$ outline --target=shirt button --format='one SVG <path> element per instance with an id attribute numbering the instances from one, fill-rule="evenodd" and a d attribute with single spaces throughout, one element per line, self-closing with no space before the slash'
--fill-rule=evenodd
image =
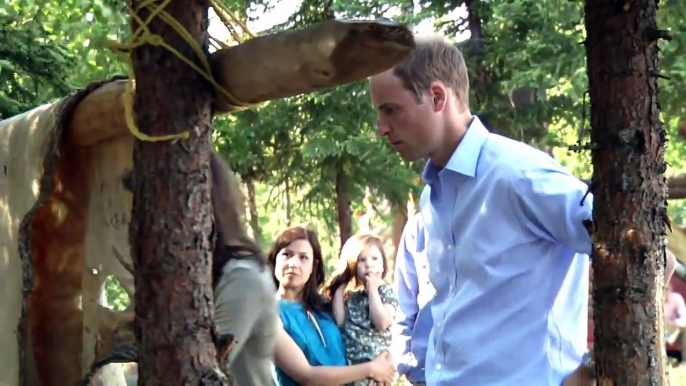
<path id="1" fill-rule="evenodd" d="M 452 245 L 448 245 L 447 248 L 448 251 L 451 251 L 453 247 Z"/>
<path id="2" fill-rule="evenodd" d="M 435 366 L 436 370 L 439 370 L 440 371 L 442 367 L 440 363 Z"/>

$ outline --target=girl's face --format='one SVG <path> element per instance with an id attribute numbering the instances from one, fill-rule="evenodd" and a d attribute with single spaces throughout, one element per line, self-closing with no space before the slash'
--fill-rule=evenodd
<path id="1" fill-rule="evenodd" d="M 383 260 L 383 256 L 380 250 L 374 246 L 370 246 L 363 249 L 357 260 L 357 276 L 360 281 L 364 282 L 366 276 L 369 274 L 382 278 L 384 273 Z"/>
<path id="2" fill-rule="evenodd" d="M 304 239 L 299 239 L 292 242 L 277 254 L 275 265 L 275 276 L 278 280 L 283 288 L 294 290 L 301 290 L 310 278 L 314 267 L 313 254 L 313 249 L 309 241 Z"/>

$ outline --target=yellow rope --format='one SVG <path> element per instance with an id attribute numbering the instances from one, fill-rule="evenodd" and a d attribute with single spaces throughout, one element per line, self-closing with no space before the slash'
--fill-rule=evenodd
<path id="1" fill-rule="evenodd" d="M 231 29 L 230 26 L 231 23 L 226 19 L 226 14 L 235 23 L 239 25 L 244 32 L 248 34 L 249 37 L 253 38 L 256 36 L 250 32 L 246 25 L 224 4 L 217 0 L 210 0 L 210 3 L 218 16 L 227 27 Z M 239 38 L 238 43 L 242 42 L 242 38 Z"/>
<path id="2" fill-rule="evenodd" d="M 137 8 L 132 10 L 131 17 L 139 26 L 127 43 L 112 42 L 108 44 L 113 50 L 121 52 L 128 51 L 146 44 L 163 47 L 179 58 L 212 84 L 216 91 L 224 97 L 230 104 L 239 109 L 247 108 L 253 104 L 241 101 L 217 82 L 214 78 L 208 58 L 189 32 L 176 20 L 164 10 L 171 0 L 165 0 L 159 5 L 155 4 L 160 0 L 145 0 Z M 148 27 L 150 23 L 156 16 L 172 27 L 191 47 L 201 62 L 202 68 L 197 65 L 163 40 L 161 36 L 151 33 Z M 125 91 L 122 97 L 125 111 L 125 120 L 130 131 L 138 140 L 153 142 L 190 138 L 190 132 L 186 131 L 182 133 L 162 136 L 149 136 L 141 132 L 136 124 L 133 109 L 133 103 L 134 89 L 131 80 L 126 86 Z M 208 0 L 228 29 L 230 25 L 226 15 L 242 28 L 250 37 L 254 37 L 243 23 L 219 0 Z M 151 13 L 144 22 L 137 12 L 146 7 Z M 130 78 L 134 79 L 133 68 L 130 58 L 127 58 L 128 71 Z M 236 34 L 233 28 L 229 28 L 235 39 Z"/>

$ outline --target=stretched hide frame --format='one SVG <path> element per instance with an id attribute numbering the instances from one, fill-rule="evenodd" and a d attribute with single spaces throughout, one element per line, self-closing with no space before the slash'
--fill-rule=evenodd
<path id="1" fill-rule="evenodd" d="M 108 337 L 121 322 L 132 319 L 132 313 L 120 314 L 104 308 L 100 303 L 105 278 L 111 274 L 116 276 L 129 294 L 133 294 L 133 279 L 118 260 L 130 261 L 128 242 L 128 225 L 132 196 L 123 187 L 122 177 L 132 165 L 133 136 L 128 135 L 106 138 L 89 146 L 78 146 L 68 140 L 69 123 L 75 107 L 93 91 L 111 81 L 92 83 L 85 89 L 54 104 L 45 105 L 15 117 L 0 122 L 0 215 L 4 231 L 0 231 L 0 291 L 4 297 L 0 305 L 0 341 L 4 342 L 0 354 L 0 385 L 73 385 L 82 378 L 101 349 L 106 351 Z"/>
<path id="2" fill-rule="evenodd" d="M 85 89 L 54 104 L 49 104 L 0 122 L 0 216 L 4 231 L 0 229 L 0 289 L 4 298 L 0 305 L 0 385 L 72 385 L 87 374 L 94 359 L 107 352 L 116 326 L 132 319 L 131 313 L 111 313 L 99 303 L 107 275 L 115 275 L 132 298 L 133 278 L 123 265 L 131 265 L 128 236 L 132 197 L 123 185 L 123 177 L 132 165 L 133 138 L 124 123 L 122 97 L 127 80 L 118 78 L 91 84 Z M 241 100 L 253 103 L 295 95 L 360 80 L 389 68 L 408 55 L 414 46 L 413 36 L 407 27 L 391 23 L 327 21 L 304 30 L 285 32 L 252 40 L 243 45 L 215 53 L 210 60 L 218 81 Z M 215 107 L 218 112 L 230 112 L 234 108 L 219 98 Z"/>

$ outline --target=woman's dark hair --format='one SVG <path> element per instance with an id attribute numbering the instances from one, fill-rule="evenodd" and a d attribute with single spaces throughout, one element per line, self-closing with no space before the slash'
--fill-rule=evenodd
<path id="1" fill-rule="evenodd" d="M 285 248 L 293 242 L 297 240 L 307 240 L 311 245 L 313 252 L 313 269 L 310 277 L 305 284 L 302 290 L 302 306 L 306 311 L 315 312 L 331 312 L 331 306 L 329 301 L 323 296 L 319 294 L 319 289 L 324 281 L 324 263 L 320 245 L 315 231 L 298 226 L 288 228 L 280 233 L 277 237 L 267 255 L 268 264 L 271 266 L 274 282 L 277 288 L 281 285 L 274 272 L 275 269 L 277 256 L 281 250 Z"/>
<path id="2" fill-rule="evenodd" d="M 210 165 L 212 180 L 211 198 L 214 214 L 214 233 L 215 243 L 212 268 L 213 288 L 217 285 L 221 277 L 224 266 L 232 259 L 253 259 L 266 268 L 266 262 L 262 251 L 252 238 L 247 235 L 244 219 L 244 213 L 243 196 L 232 170 L 220 156 L 212 154 L 210 160 Z"/>

